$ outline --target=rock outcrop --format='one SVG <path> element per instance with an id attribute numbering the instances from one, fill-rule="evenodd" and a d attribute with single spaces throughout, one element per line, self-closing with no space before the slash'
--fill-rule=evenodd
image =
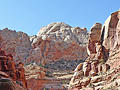
<path id="1" fill-rule="evenodd" d="M 41 63 L 43 66 L 46 62 L 53 61 L 58 61 L 62 59 L 67 60 L 82 60 L 86 58 L 87 56 L 86 43 L 87 45 L 88 39 L 87 41 L 88 34 L 86 28 L 80 29 L 82 28 L 77 27 L 73 28 L 70 26 L 64 23 L 53 23 L 40 29 L 39 33 L 35 36 L 31 37 L 32 46 L 33 48 L 30 52 L 30 57 L 26 60 L 28 60 L 28 62 L 36 61 L 34 62 Z"/>
<path id="2" fill-rule="evenodd" d="M 27 83 L 25 77 L 25 72 L 21 71 L 23 72 L 20 72 L 20 69 L 25 70 L 23 69 L 25 68 L 21 67 L 16 66 L 16 65 L 11 54 L 7 55 L 4 51 L 0 49 L 0 89 L 3 90 L 1 89 L 5 90 L 2 88 L 6 88 L 6 89 L 7 90 L 7 88 L 11 88 L 10 90 L 19 90 L 21 89 L 16 89 L 20 87 L 24 89 L 27 88 Z M 7 85 L 6 86 L 6 87 L 3 86 Z M 11 85 L 13 86 L 8 86 Z"/>
<path id="3" fill-rule="evenodd" d="M 10 30 L 7 29 L 9 28 L 6 28 L 2 30 L 0 30 L 0 48 L 1 48 L 6 51 L 7 54 L 12 54 L 13 58 L 16 62 L 23 61 L 21 62 L 28 63 L 35 62 L 39 64 L 45 65 L 46 62 L 51 61 L 67 60 L 82 60 L 86 59 L 87 55 L 86 45 L 88 42 L 88 34 L 86 28 L 72 27 L 66 24 L 61 22 L 62 23 L 53 23 L 40 29 L 40 30 L 37 35 L 28 37 L 28 35 L 22 32 L 18 32 Z"/>
<path id="4" fill-rule="evenodd" d="M 5 52 L 6 50 L 6 54 L 12 54 L 13 58 L 16 62 L 19 61 L 25 62 L 26 59 L 29 55 L 29 51 L 31 47 L 30 40 L 28 35 L 22 32 L 18 32 L 10 30 L 7 29 L 9 28 L 4 28 L 6 29 L 0 30 L 0 48 L 2 48 Z"/>
<path id="5" fill-rule="evenodd" d="M 51 73 L 49 69 L 44 69 L 46 68 L 41 67 L 34 63 L 33 63 L 29 65 L 28 65 L 25 67 L 26 75 L 28 89 L 35 90 L 45 90 L 43 89 L 48 90 L 67 90 L 66 86 L 64 84 L 67 80 L 69 83 L 70 78 L 68 77 L 71 77 L 67 75 L 67 72 L 61 73 L 57 72 L 56 74 L 55 71 L 53 75 L 52 71 Z M 64 76 L 65 77 L 62 77 L 62 73 Z M 58 78 L 57 76 L 58 74 Z M 66 78 L 65 76 L 66 74 Z"/>
<path id="6" fill-rule="evenodd" d="M 59 81 L 57 83 L 59 82 L 60 86 L 57 84 L 56 83 L 56 81 L 49 80 L 49 78 L 46 79 L 46 75 L 51 76 L 54 71 L 54 70 L 58 71 L 62 70 L 61 71 L 65 70 L 69 72 L 73 70 L 74 70 L 78 63 L 83 62 L 87 57 L 88 56 L 86 46 L 88 42 L 88 34 L 86 28 L 72 27 L 64 23 L 53 23 L 41 28 L 38 34 L 34 36 L 29 36 L 26 34 L 22 32 L 18 32 L 10 30 L 7 28 L 0 30 L 0 48 L 5 51 L 8 56 L 9 54 L 12 59 L 11 63 L 11 67 L 10 64 L 7 67 L 7 63 L 4 58 L 4 65 L 0 68 L 4 68 L 3 72 L 7 73 L 12 79 L 21 85 L 26 88 L 27 86 L 26 81 L 27 78 L 28 88 L 31 89 L 41 87 L 41 89 L 45 87 L 52 87 L 53 84 L 54 88 L 54 89 L 59 87 L 60 88 L 62 87 L 61 80 Z M 24 70 L 24 67 L 23 62 L 26 66 L 27 70 Z M 69 77 L 67 80 L 65 79 L 68 83 Z M 26 80 L 25 78 L 25 72 L 26 74 Z M 45 83 L 49 82 L 49 85 Z M 52 81 L 53 83 L 51 84 L 50 82 Z M 34 86 L 32 86 L 33 84 L 34 81 Z M 43 65 L 44 67 L 44 68 L 42 67 Z M 54 78 L 55 80 L 57 79 L 55 78 Z M 46 70 L 48 71 L 43 71 Z"/>
<path id="7" fill-rule="evenodd" d="M 46 88 L 50 88 L 54 90 L 61 89 L 65 89 L 61 83 L 65 83 L 62 81 L 68 81 L 71 77 L 68 73 L 70 73 L 69 70 L 73 71 L 73 69 L 77 64 L 78 63 L 82 61 L 77 67 L 74 71 L 74 74 L 70 82 L 70 89 L 74 90 L 79 89 L 83 89 L 83 88 L 87 90 L 89 89 L 93 90 L 110 89 L 120 89 L 120 33 L 120 11 L 118 11 L 111 14 L 102 27 L 102 24 L 98 23 L 95 24 L 91 29 L 91 31 L 89 35 L 89 41 L 88 38 L 88 34 L 86 28 L 72 27 L 64 23 L 53 23 L 40 29 L 39 33 L 37 35 L 28 37 L 28 35 L 22 32 L 18 32 L 9 30 L 7 28 L 0 31 L 0 47 L 2 50 L 0 49 L 0 90 L 4 89 L 19 90 L 29 89 L 36 90 L 40 89 L 41 90 Z M 59 74 L 58 72 L 53 75 L 60 76 L 56 78 L 52 76 L 54 71 L 60 71 L 60 70 L 64 71 L 68 71 L 67 74 L 63 73 L 65 74 L 67 78 L 63 78 L 65 77 L 60 75 Z M 24 63 L 27 65 L 24 70 Z M 26 74 L 26 79 L 25 76 L 25 72 Z"/>
<path id="8" fill-rule="evenodd" d="M 89 36 L 88 51 L 89 57 L 86 59 L 84 63 L 79 64 L 75 70 L 75 72 L 72 79 L 71 78 L 70 86 L 72 90 L 76 89 L 95 90 L 101 90 L 106 89 L 115 90 L 120 89 L 120 52 L 120 41 L 119 43 L 120 35 L 120 11 L 118 11 L 113 13 L 112 13 L 110 17 L 105 21 L 105 24 L 104 24 L 102 29 L 101 30 L 102 25 L 97 23 L 92 27 L 90 37 Z"/>
<path id="9" fill-rule="evenodd" d="M 99 45 L 97 44 L 100 44 L 101 32 L 102 24 L 98 23 L 96 23 L 96 24 L 92 26 L 91 31 L 89 34 L 89 39 L 87 51 L 89 55 L 94 54 L 96 54 L 97 50 L 96 49 L 98 48 L 95 48 Z"/>
<path id="10" fill-rule="evenodd" d="M 103 45 L 106 49 L 111 50 L 115 49 L 116 47 L 120 45 L 120 40 L 119 42 L 120 34 L 120 11 L 116 12 L 115 12 L 110 15 L 112 16 L 109 16 L 107 20 L 106 19 L 104 26 L 103 24 L 102 35 L 101 40 L 103 44 Z"/>
<path id="11" fill-rule="evenodd" d="M 45 81 L 46 76 L 46 72 L 47 70 L 46 69 L 41 67 L 34 63 L 33 64 L 27 65 L 25 68 L 27 83 L 28 89 L 35 90 L 42 90 L 42 87 L 43 89 L 46 83 L 46 79 Z"/>
<path id="12" fill-rule="evenodd" d="M 25 90 L 25 89 L 10 79 L 8 78 L 3 78 L 4 76 L 0 79 L 0 90 Z"/>

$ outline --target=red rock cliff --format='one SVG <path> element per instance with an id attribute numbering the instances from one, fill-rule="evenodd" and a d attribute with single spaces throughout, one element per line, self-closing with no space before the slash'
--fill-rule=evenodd
<path id="1" fill-rule="evenodd" d="M 89 56 L 84 63 L 79 64 L 75 70 L 75 72 L 72 79 L 71 78 L 70 87 L 71 87 L 70 90 L 78 89 L 93 90 L 101 90 L 106 89 L 115 90 L 120 89 L 120 52 L 120 15 L 120 11 L 119 11 L 112 13 L 109 17 L 105 22 L 102 29 L 101 28 L 101 24 L 95 24 L 91 29 L 91 33 L 89 39 L 88 48 L 88 52 Z"/>
<path id="2" fill-rule="evenodd" d="M 23 66 L 23 63 L 22 66 L 20 62 L 17 66 L 16 66 L 12 56 L 11 54 L 7 55 L 4 53 L 6 52 L 0 49 L 0 73 L 1 71 L 0 76 L 1 74 L 1 78 L 3 81 L 2 77 L 10 79 L 12 79 L 7 81 L 13 82 L 17 83 L 15 85 L 19 84 L 18 85 L 18 87 L 21 86 L 19 87 L 27 88 L 27 83 L 25 78 L 25 74 Z"/>
<path id="3" fill-rule="evenodd" d="M 67 60 L 81 60 L 85 59 L 88 55 L 87 54 L 86 45 L 88 41 L 87 39 L 88 35 L 86 28 L 82 28 L 76 27 L 74 28 L 64 23 L 56 22 L 58 23 L 53 23 L 46 26 L 40 29 L 40 30 L 36 37 L 31 37 L 32 44 L 33 50 L 32 48 L 30 52 L 30 56 L 27 60 L 28 62 L 32 61 L 43 64 L 44 65 L 45 63 L 49 63 L 49 61 L 58 61 L 62 59 Z"/>

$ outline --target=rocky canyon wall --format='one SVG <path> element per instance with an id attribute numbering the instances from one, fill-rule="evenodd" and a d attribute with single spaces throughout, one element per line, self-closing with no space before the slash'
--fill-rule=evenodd
<path id="1" fill-rule="evenodd" d="M 15 61 L 21 61 L 25 63 L 28 63 L 35 62 L 38 64 L 46 65 L 45 64 L 46 62 L 51 61 L 58 61 L 63 59 L 66 60 L 83 60 L 88 56 L 87 54 L 86 45 L 88 42 L 88 34 L 86 28 L 74 27 L 74 28 L 66 24 L 61 22 L 62 23 L 53 23 L 41 28 L 37 35 L 28 37 L 28 35 L 22 32 L 18 32 L 10 30 L 9 30 L 6 28 L 0 31 L 0 48 L 1 48 L 6 51 L 7 54 L 12 54 Z"/>
<path id="2" fill-rule="evenodd" d="M 76 27 L 74 28 L 64 23 L 53 23 L 41 28 L 36 37 L 31 37 L 32 43 L 32 48 L 30 52 L 30 58 L 29 56 L 28 61 L 33 60 L 38 63 L 42 63 L 44 65 L 46 62 L 51 61 L 58 61 L 63 59 L 66 60 L 82 60 L 86 58 L 87 56 L 86 45 L 88 41 L 87 39 L 88 35 L 86 28 L 80 29 L 82 28 Z"/>
<path id="3" fill-rule="evenodd" d="M 79 64 L 75 70 L 75 72 L 72 79 L 71 78 L 70 87 L 71 87 L 70 90 L 77 90 L 81 89 L 90 90 L 104 90 L 102 89 L 109 90 L 119 90 L 120 88 L 120 51 L 120 42 L 119 44 L 120 36 L 120 26 L 119 28 L 120 20 L 120 11 L 118 11 L 113 13 L 112 13 L 105 22 L 103 26 L 103 28 L 102 25 L 97 23 L 91 28 L 91 32 L 89 37 L 88 50 L 89 57 L 86 59 L 84 63 Z M 102 27 L 102 29 L 100 28 Z"/>
<path id="4" fill-rule="evenodd" d="M 25 71 L 23 67 L 23 64 L 21 63 L 15 64 L 14 60 L 11 54 L 6 54 L 5 51 L 4 51 L 0 49 L 0 90 L 26 90 L 27 88 L 27 84 L 25 76 Z"/>
<path id="5" fill-rule="evenodd" d="M 60 90 L 62 87 L 61 81 L 55 81 L 50 78 L 46 77 L 47 74 L 52 74 L 50 75 L 51 77 L 53 72 L 54 70 L 65 71 L 71 71 L 75 69 L 75 68 L 79 63 L 84 61 L 88 56 L 86 47 L 88 42 L 88 33 L 86 28 L 74 27 L 69 26 L 69 25 L 62 22 L 56 22 L 58 23 L 53 23 L 41 28 L 37 35 L 33 36 L 29 36 L 26 34 L 22 32 L 15 32 L 17 31 L 10 30 L 7 28 L 0 30 L 0 48 L 6 52 L 6 54 L 11 54 L 12 58 L 14 61 L 14 63 L 12 65 L 13 68 L 10 73 L 7 74 L 13 77 L 10 78 L 14 79 L 15 82 L 19 83 L 22 87 L 34 90 L 34 89 L 37 90 L 42 89 L 45 87 L 53 87 L 58 89 L 58 85 Z M 2 68 L 6 67 L 6 65 L 5 65 L 0 68 Z M 25 71 L 24 68 L 23 64 L 24 62 L 25 67 Z M 56 80 L 58 80 L 54 77 L 52 77 L 53 78 Z M 60 86 L 57 84 L 58 83 L 60 84 Z M 52 80 L 52 84 L 50 83 Z M 5 62 L 6 63 L 10 61 Z M 26 80 L 25 78 L 26 75 Z"/>
<path id="6" fill-rule="evenodd" d="M 9 28 L 4 28 L 6 29 L 0 30 L 0 48 L 1 48 L 5 51 L 6 51 L 7 54 L 12 54 L 13 58 L 16 62 L 19 61 L 25 62 L 25 61 L 29 55 L 29 53 L 31 46 L 30 42 L 29 37 L 28 35 L 22 32 L 18 32 L 10 30 L 7 29 Z"/>

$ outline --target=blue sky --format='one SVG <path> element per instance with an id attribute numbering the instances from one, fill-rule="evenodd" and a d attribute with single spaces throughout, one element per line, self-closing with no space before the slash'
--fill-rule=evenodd
<path id="1" fill-rule="evenodd" d="M 74 27 L 77 26 L 81 27 L 85 27 L 89 30 L 92 25 L 97 22 L 104 23 L 104 22 L 111 13 L 118 10 L 120 7 L 120 0 L 0 0 L 0 29 L 7 28 L 18 31 L 22 31 L 28 34 L 29 35 L 35 35 L 39 31 L 41 27 L 45 26 L 53 22 L 64 22 Z"/>

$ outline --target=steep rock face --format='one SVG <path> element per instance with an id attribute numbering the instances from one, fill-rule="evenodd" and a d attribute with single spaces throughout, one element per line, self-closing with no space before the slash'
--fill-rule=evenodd
<path id="1" fill-rule="evenodd" d="M 20 84 L 17 86 L 21 86 L 20 85 L 24 88 L 27 88 L 27 83 L 25 78 L 25 74 L 22 70 L 22 72 L 20 72 L 19 68 L 24 70 L 24 68 L 23 67 L 19 67 L 15 65 L 15 63 L 11 54 L 7 55 L 4 51 L 0 49 L 0 75 L 2 80 L 0 80 L 4 82 L 4 79 L 3 81 L 2 77 L 10 79 L 12 79 L 7 81 L 18 83 Z"/>
<path id="2" fill-rule="evenodd" d="M 64 23 L 52 23 L 45 27 L 41 28 L 39 33 L 38 34 L 34 36 L 30 36 L 30 37 L 26 34 L 22 32 L 18 32 L 10 30 L 9 30 L 6 28 L 2 30 L 0 30 L 0 48 L 1 48 L 6 51 L 7 54 L 12 54 L 14 60 L 17 62 L 21 61 L 25 63 L 37 62 L 39 64 L 45 65 L 46 62 L 50 61 L 67 60 L 83 60 L 88 56 L 87 54 L 86 45 L 88 41 L 87 38 L 88 38 L 88 34 L 86 28 L 80 29 L 82 28 L 77 27 L 73 28 L 70 26 Z"/>
<path id="3" fill-rule="evenodd" d="M 17 82 L 22 84 L 23 87 L 27 88 L 27 83 L 26 79 L 25 74 L 24 64 L 21 62 L 19 62 L 16 66 L 16 78 Z"/>
<path id="4" fill-rule="evenodd" d="M 23 63 L 25 59 L 26 61 L 27 56 L 28 58 L 30 47 L 31 49 L 30 39 L 29 41 L 29 36 L 26 34 L 22 32 L 18 32 L 10 30 L 9 30 L 6 28 L 2 30 L 0 30 L 0 48 L 1 48 L 6 51 L 7 54 L 12 54 L 14 60 L 17 61 L 23 61 Z"/>
<path id="5" fill-rule="evenodd" d="M 89 55 L 94 54 L 96 54 L 97 50 L 96 49 L 96 45 L 97 47 L 96 43 L 99 44 L 100 44 L 101 31 L 102 25 L 103 24 L 97 23 L 93 25 L 91 29 L 91 31 L 89 35 L 88 49 L 88 51 L 87 51 Z"/>
<path id="6" fill-rule="evenodd" d="M 111 16 L 106 20 L 104 25 L 102 29 L 100 29 L 100 31 L 101 33 L 94 33 L 92 38 L 90 37 L 89 41 L 88 46 L 88 50 L 89 56 L 83 64 L 79 64 L 75 70 L 75 72 L 72 79 L 70 83 L 71 89 L 83 89 L 83 88 L 87 90 L 89 86 L 89 89 L 92 90 L 99 90 L 108 89 L 112 90 L 112 89 L 116 90 L 120 88 L 120 52 L 120 45 L 119 41 L 120 37 L 119 38 L 120 29 L 119 25 L 120 19 L 120 11 L 118 11 L 116 12 L 111 14 Z M 97 41 L 93 39 L 97 39 L 98 41 L 94 43 L 95 42 L 89 42 L 92 41 Z M 95 37 L 96 35 L 98 35 L 99 39 Z M 91 28 L 91 33 L 93 32 Z M 98 28 L 94 29 L 97 30 L 97 29 Z M 95 48 L 90 48 L 93 47 Z"/>
<path id="7" fill-rule="evenodd" d="M 118 11 L 111 14 L 111 15 L 106 21 L 103 27 L 102 32 L 101 41 L 102 39 L 102 44 L 107 50 L 108 52 L 109 50 L 109 58 L 108 59 L 110 60 L 107 60 L 107 63 L 111 65 L 111 67 L 115 68 L 115 67 L 120 65 L 119 61 L 120 62 L 119 58 L 120 60 L 120 11 Z"/>
<path id="8" fill-rule="evenodd" d="M 112 13 L 111 16 L 108 16 L 110 17 L 106 20 L 102 30 L 102 34 L 101 39 L 103 43 L 103 45 L 106 49 L 111 50 L 120 45 L 120 40 L 119 42 L 120 34 L 120 11 L 119 11 Z"/>
<path id="9" fill-rule="evenodd" d="M 28 61 L 34 60 L 35 61 L 39 63 L 45 64 L 48 61 L 55 61 L 63 59 L 68 60 L 81 60 L 86 58 L 87 56 L 86 45 L 88 41 L 87 38 L 88 36 L 86 28 L 80 29 L 82 28 L 77 27 L 73 28 L 70 26 L 64 23 L 51 23 L 53 24 L 49 24 L 49 25 L 42 28 L 40 30 L 36 37 L 31 37 L 32 45 L 33 49 L 30 52 L 30 58 L 29 56 Z"/>
<path id="10" fill-rule="evenodd" d="M 13 60 L 19 64 L 15 64 L 13 61 L 11 62 L 12 68 L 11 70 L 10 65 L 7 66 L 6 62 L 4 60 L 5 65 L 2 65 L 4 66 L 0 68 L 5 68 L 5 70 L 2 70 L 5 72 L 6 69 L 10 69 L 9 72 L 6 71 L 7 74 L 11 76 L 11 78 L 21 85 L 25 87 L 27 87 L 26 81 L 24 73 L 26 72 L 27 79 L 28 84 L 28 88 L 32 88 L 30 89 L 41 87 L 41 89 L 45 87 L 53 87 L 52 85 L 57 89 L 62 87 L 61 81 L 59 81 L 60 86 L 59 87 L 58 82 L 47 79 L 46 80 L 42 80 L 40 79 L 45 79 L 46 75 L 46 71 L 42 70 L 41 72 L 41 69 L 45 69 L 38 66 L 30 65 L 30 68 L 28 64 L 28 66 L 26 71 L 24 69 L 23 64 L 24 63 L 29 64 L 34 62 L 41 66 L 46 64 L 47 69 L 63 70 L 63 68 L 66 70 L 73 70 L 76 66 L 77 64 L 83 60 L 88 56 L 87 54 L 86 45 L 88 41 L 87 38 L 88 38 L 88 34 L 86 28 L 80 29 L 82 28 L 76 27 L 74 28 L 66 24 L 62 23 L 54 23 L 42 28 L 38 34 L 34 36 L 30 36 L 30 37 L 26 34 L 22 32 L 18 32 L 6 29 L 0 30 L 0 48 L 1 48 L 6 51 L 7 54 L 12 54 L 12 60 Z M 47 74 L 50 74 L 50 76 L 52 75 L 50 70 L 48 70 Z M 74 59 L 74 61 L 76 62 L 72 63 Z M 18 61 L 22 61 L 23 63 L 22 63 Z M 48 61 L 53 61 L 52 63 Z M 51 81 L 54 82 L 51 84 Z M 32 86 L 33 84 L 34 81 L 34 86 Z M 48 83 L 49 81 L 49 84 L 45 84 Z M 55 78 L 54 78 L 55 80 L 57 79 Z M 71 60 L 70 62 L 68 61 Z M 64 67 L 65 64 L 65 69 Z M 54 68 L 52 67 L 55 66 Z M 38 80 L 35 79 L 37 78 Z"/>
<path id="11" fill-rule="evenodd" d="M 38 32 L 37 36 L 32 36 L 31 35 L 30 40 L 32 44 L 32 48 L 30 51 L 29 57 L 27 60 L 28 64 L 29 62 L 34 63 L 27 66 L 26 67 L 26 74 L 28 86 L 29 89 L 38 90 L 40 89 L 41 90 L 46 88 L 47 89 L 59 90 L 57 89 L 65 90 L 62 88 L 64 88 L 62 84 L 62 80 L 57 78 L 57 77 L 52 76 L 54 75 L 53 72 L 58 70 L 60 71 L 71 70 L 72 72 L 73 68 L 75 68 L 77 64 L 83 60 L 88 56 L 87 53 L 86 45 L 88 41 L 87 38 L 88 38 L 88 34 L 86 28 L 82 29 L 78 27 L 73 28 L 70 26 L 66 24 L 62 23 L 52 23 L 45 27 L 41 28 L 39 34 Z M 44 68 L 41 67 L 43 64 Z M 35 64 L 37 63 L 38 65 Z"/>

